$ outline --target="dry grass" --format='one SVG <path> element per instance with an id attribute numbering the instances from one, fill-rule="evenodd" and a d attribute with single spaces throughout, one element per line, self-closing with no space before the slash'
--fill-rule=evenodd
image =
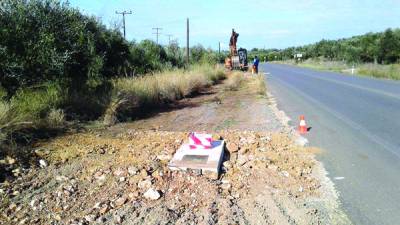
<path id="1" fill-rule="evenodd" d="M 259 75 L 255 75 L 257 76 L 252 79 L 254 79 L 255 87 L 254 85 L 256 93 L 260 95 L 266 95 L 266 90 L 267 92 L 266 85 L 266 84 L 264 76 L 260 74 L 257 74 Z"/>
<path id="2" fill-rule="evenodd" d="M 365 64 L 358 66 L 360 67 L 356 69 L 356 73 L 361 75 L 387 79 L 400 80 L 400 64 L 385 65 L 373 64 Z"/>
<path id="3" fill-rule="evenodd" d="M 63 110 L 61 109 L 51 109 L 47 117 L 46 121 L 48 126 L 52 128 L 58 128 L 63 126 L 65 122 L 65 115 Z"/>
<path id="4" fill-rule="evenodd" d="M 135 78 L 123 78 L 114 80 L 114 95 L 110 105 L 106 111 L 104 119 L 106 124 L 112 124 L 116 122 L 116 114 L 120 111 L 122 107 L 129 108 L 147 107 L 148 106 L 155 107 L 178 100 L 190 95 L 197 93 L 203 89 L 218 82 L 220 80 L 225 79 L 225 74 L 223 70 L 207 65 L 195 65 L 189 70 L 175 70 L 167 71 Z"/>
<path id="5" fill-rule="evenodd" d="M 0 101 L 0 143 L 5 140 L 7 134 L 6 131 L 7 125 L 10 121 L 10 108 L 11 110 L 10 104 L 4 101 Z"/>
<path id="6" fill-rule="evenodd" d="M 128 93 L 138 97 L 141 104 L 156 105 L 166 102 L 174 101 L 197 92 L 204 88 L 216 83 L 217 81 L 225 78 L 224 72 L 218 69 L 215 69 L 209 66 L 194 66 L 190 71 L 178 70 L 174 70 L 158 73 L 137 78 L 124 78 L 116 80 L 115 79 L 114 86 L 117 91 Z"/>
<path id="7" fill-rule="evenodd" d="M 243 82 L 245 79 L 244 74 L 241 72 L 233 72 L 228 78 L 228 80 L 226 85 L 226 89 L 231 91 L 235 91 L 239 90 L 239 89 L 243 83 Z"/>

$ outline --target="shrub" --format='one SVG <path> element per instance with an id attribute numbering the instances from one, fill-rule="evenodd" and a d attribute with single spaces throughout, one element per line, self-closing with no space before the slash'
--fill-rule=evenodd
<path id="1" fill-rule="evenodd" d="M 59 128 L 63 126 L 65 122 L 65 115 L 63 110 L 61 109 L 51 109 L 48 115 L 46 120 L 47 124 L 45 124 L 51 128 Z"/>
<path id="2" fill-rule="evenodd" d="M 15 115 L 22 121 L 23 120 L 32 122 L 36 122 L 40 119 L 45 117 L 48 111 L 53 108 L 57 108 L 62 102 L 61 90 L 57 85 L 53 84 L 47 84 L 42 87 L 26 89 L 21 89 L 14 95 L 10 101 Z"/>
<path id="3" fill-rule="evenodd" d="M 226 86 L 227 90 L 235 91 L 239 90 L 239 89 L 242 84 L 244 80 L 244 76 L 243 73 L 239 72 L 233 72 L 228 78 L 227 84 Z"/>
<path id="4" fill-rule="evenodd" d="M 265 79 L 263 75 L 259 74 L 260 75 L 256 75 L 255 80 L 255 90 L 257 94 L 262 95 L 266 95 L 266 90 L 267 92 Z"/>

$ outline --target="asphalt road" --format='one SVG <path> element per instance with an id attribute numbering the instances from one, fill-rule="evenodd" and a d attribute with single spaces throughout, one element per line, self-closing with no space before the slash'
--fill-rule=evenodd
<path id="1" fill-rule="evenodd" d="M 269 91 L 274 95 L 278 103 L 278 107 L 285 112 L 292 120 L 291 125 L 298 126 L 298 115 L 305 114 L 307 125 L 312 128 L 306 136 L 309 140 L 311 145 L 320 147 L 325 151 L 317 157 L 323 163 L 335 185 L 339 193 L 343 208 L 355 224 L 400 224 L 400 82 L 367 78 L 328 72 L 323 72 L 291 66 L 267 63 L 269 64 L 260 64 L 260 70 L 266 72 Z"/>

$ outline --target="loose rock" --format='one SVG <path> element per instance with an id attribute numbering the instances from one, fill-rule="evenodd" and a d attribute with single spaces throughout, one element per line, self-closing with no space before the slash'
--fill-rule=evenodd
<path id="1" fill-rule="evenodd" d="M 127 199 L 126 197 L 122 197 L 118 198 L 115 202 L 116 207 L 117 206 L 121 206 L 126 203 Z"/>
<path id="2" fill-rule="evenodd" d="M 161 197 L 160 193 L 156 190 L 155 190 L 152 188 L 151 188 L 144 193 L 144 197 L 151 200 L 156 200 L 160 198 Z"/>
<path id="3" fill-rule="evenodd" d="M 40 159 L 39 162 L 40 167 L 43 168 L 47 167 L 48 165 L 46 161 L 42 159 Z"/>
<path id="4" fill-rule="evenodd" d="M 149 179 L 145 179 L 147 180 L 140 181 L 138 184 L 138 187 L 141 189 L 147 189 L 151 187 L 152 183 Z"/>
<path id="5" fill-rule="evenodd" d="M 234 143 L 228 143 L 226 146 L 228 151 L 232 153 L 235 152 L 239 151 L 239 147 Z"/>
<path id="6" fill-rule="evenodd" d="M 137 174 L 139 170 L 138 169 L 138 168 L 131 166 L 132 167 L 128 167 L 128 171 L 129 175 L 131 175 L 132 176 Z"/>

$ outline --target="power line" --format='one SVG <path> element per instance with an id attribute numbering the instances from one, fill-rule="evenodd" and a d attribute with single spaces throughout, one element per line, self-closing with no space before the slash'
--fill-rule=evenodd
<path id="1" fill-rule="evenodd" d="M 159 38 L 159 35 L 162 34 L 158 31 L 162 30 L 162 28 L 156 27 L 157 28 L 152 28 L 153 30 L 157 30 L 155 31 L 157 32 L 152 34 L 156 34 L 156 41 L 158 45 L 159 41 L 158 42 Z"/>
<path id="2" fill-rule="evenodd" d="M 123 18 L 123 27 L 124 35 L 124 39 L 126 39 L 126 32 L 125 19 L 125 15 L 128 14 L 132 14 L 132 11 L 128 11 L 130 12 L 126 11 L 120 12 L 117 11 L 114 13 L 118 14 L 122 14 Z"/>

